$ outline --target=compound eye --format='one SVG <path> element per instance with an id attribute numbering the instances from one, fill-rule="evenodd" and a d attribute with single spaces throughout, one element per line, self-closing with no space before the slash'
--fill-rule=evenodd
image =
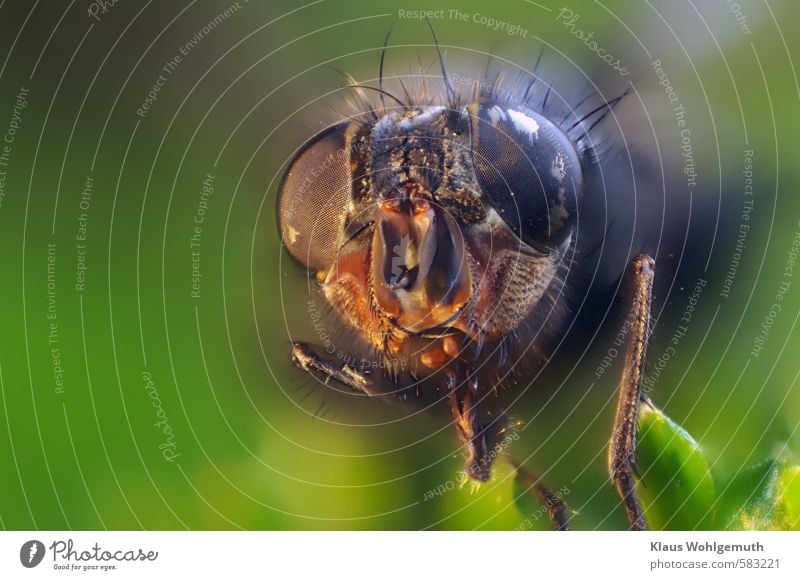
<path id="1" fill-rule="evenodd" d="M 528 245 L 542 252 L 548 252 L 559 247 L 571 233 L 577 213 L 577 201 L 583 186 L 582 170 L 574 145 L 560 129 L 540 114 L 526 109 L 487 104 L 471 106 L 473 125 L 472 140 L 473 162 L 478 182 L 490 204 L 520 239 Z"/>
<path id="2" fill-rule="evenodd" d="M 279 188 L 278 201 L 278 223 L 283 241 L 290 255 L 306 268 L 316 271 L 331 266 L 343 240 L 344 224 L 351 192 L 351 180 L 346 136 L 348 124 L 344 123 L 328 128 L 309 140 L 293 158 Z"/>

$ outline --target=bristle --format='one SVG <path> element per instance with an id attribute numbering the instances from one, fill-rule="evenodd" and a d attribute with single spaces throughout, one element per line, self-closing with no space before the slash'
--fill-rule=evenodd
<path id="1" fill-rule="evenodd" d="M 446 69 L 444 56 L 440 49 L 438 39 L 430 19 L 426 19 L 434 40 L 434 43 L 438 54 L 445 87 L 447 93 L 448 101 L 452 102 L 455 101 L 455 91 L 450 83 Z"/>
<path id="2" fill-rule="evenodd" d="M 542 58 L 544 54 L 545 45 L 542 45 L 538 56 L 533 68 L 531 72 L 531 79 L 529 83 L 526 88 L 522 98 L 523 102 L 528 102 L 528 101 L 532 94 L 532 90 L 535 84 L 538 79 L 538 73 Z"/>
<path id="3" fill-rule="evenodd" d="M 570 107 L 567 112 L 562 118 L 560 124 L 563 126 L 567 121 L 573 115 L 577 116 L 575 112 L 597 93 L 593 91 L 588 94 L 579 100 L 574 107 Z"/>
<path id="4" fill-rule="evenodd" d="M 584 115 L 572 124 L 568 129 L 570 131 L 574 129 L 589 118 L 599 112 L 603 111 L 603 115 L 598 119 L 601 120 L 632 90 L 628 87 L 622 94 L 615 98 L 604 102 L 603 103 Z M 588 133 L 588 130 L 584 133 Z"/>
<path id="5" fill-rule="evenodd" d="M 544 112 L 547 108 L 547 103 L 553 87 L 556 79 L 555 76 L 548 84 L 542 103 L 541 108 Z"/>
<path id="6" fill-rule="evenodd" d="M 393 22 L 388 31 L 385 38 L 381 53 L 379 67 L 379 76 L 378 87 L 382 92 L 383 88 L 383 79 L 385 56 L 387 51 L 388 43 L 395 22 Z M 385 109 L 385 104 L 383 96 L 383 92 L 380 97 L 381 101 L 381 108 L 383 112 Z"/>
<path id="7" fill-rule="evenodd" d="M 564 83 L 565 88 L 556 87 L 557 77 L 547 74 L 552 67 L 543 65 L 545 49 L 540 50 L 531 71 L 517 70 L 502 64 L 502 60 L 491 53 L 473 74 L 479 81 L 465 73 L 457 83 L 453 84 L 444 63 L 444 53 L 437 49 L 438 63 L 442 68 L 441 77 L 435 69 L 431 75 L 430 67 L 436 66 L 437 59 L 433 58 L 427 71 L 421 61 L 414 64 L 411 72 L 405 75 L 393 75 L 386 72 L 391 69 L 387 57 L 388 41 L 387 33 L 375 84 L 356 82 L 352 76 L 341 72 L 350 87 L 349 111 L 339 111 L 338 120 L 349 119 L 369 127 L 394 110 L 406 111 L 429 106 L 445 106 L 453 110 L 460 110 L 471 103 L 485 104 L 490 103 L 510 107 L 524 107 L 541 114 L 552 121 L 572 140 L 583 164 L 588 167 L 599 163 L 609 155 L 616 143 L 604 129 L 603 122 L 629 92 L 630 87 L 614 98 L 606 100 L 589 81 L 582 83 Z M 550 82 L 542 80 L 546 74 Z"/>

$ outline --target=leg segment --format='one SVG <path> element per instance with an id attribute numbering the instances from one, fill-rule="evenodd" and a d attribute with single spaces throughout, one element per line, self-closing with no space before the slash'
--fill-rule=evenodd
<path id="1" fill-rule="evenodd" d="M 478 393 L 478 383 L 475 375 L 468 375 L 467 379 L 460 385 L 456 382 L 456 373 L 449 374 L 451 409 L 455 426 L 461 442 L 467 451 L 465 470 L 468 477 L 476 482 L 487 482 L 491 477 L 493 464 L 495 459 L 504 452 L 504 437 L 506 433 L 506 418 L 500 415 L 487 425 L 481 422 L 477 401 Z M 532 474 L 518 462 L 511 458 L 511 462 L 526 489 L 533 492 L 547 509 L 554 530 L 568 530 L 568 513 L 565 503 L 540 482 L 540 478 Z"/>
<path id="2" fill-rule="evenodd" d="M 448 378 L 449 395 L 452 416 L 460 441 L 468 453 L 465 465 L 466 475 L 475 482 L 486 482 L 491 478 L 493 462 L 502 452 L 503 444 L 502 440 L 506 432 L 507 422 L 505 416 L 500 415 L 487 422 L 482 421 L 479 405 L 479 385 L 477 377 L 469 371 L 458 373 L 450 371 Z M 459 377 L 466 377 L 459 382 Z"/>
<path id="3" fill-rule="evenodd" d="M 552 492 L 540 482 L 541 478 L 533 474 L 520 464 L 512 459 L 511 462 L 517 472 L 517 476 L 522 484 L 529 491 L 533 492 L 539 500 L 547 509 L 554 530 L 559 531 L 569 531 L 568 521 L 569 517 L 568 509 L 564 501 L 557 495 Z"/>
<path id="4" fill-rule="evenodd" d="M 477 404 L 478 390 L 477 378 L 470 376 L 459 385 L 455 373 L 451 373 L 448 378 L 450 390 L 449 396 L 454 424 L 460 441 L 467 451 L 465 466 L 467 476 L 475 481 L 484 482 L 489 480 L 491 476 L 492 459 L 488 455 L 488 443 L 484 427 L 481 423 Z"/>
<path id="5" fill-rule="evenodd" d="M 297 342 L 292 344 L 292 362 L 302 370 L 322 377 L 326 382 L 332 379 L 356 391 L 370 395 L 369 388 L 371 384 L 366 375 L 346 364 L 339 366 L 316 355 L 306 344 Z"/>
<path id="6" fill-rule="evenodd" d="M 632 530 L 646 530 L 647 526 L 641 506 L 635 490 L 634 474 L 636 470 L 635 454 L 638 411 L 641 398 L 641 384 L 646 356 L 646 349 L 650 331 L 651 303 L 655 262 L 650 256 L 643 254 L 636 257 L 630 266 L 633 279 L 633 295 L 632 306 L 627 323 L 629 327 L 628 347 L 624 363 L 618 403 L 609 450 L 609 469 L 612 480 L 623 500 Z"/>

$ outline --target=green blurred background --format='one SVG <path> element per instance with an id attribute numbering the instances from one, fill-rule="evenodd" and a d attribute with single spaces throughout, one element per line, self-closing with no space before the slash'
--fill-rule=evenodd
<path id="1" fill-rule="evenodd" d="M 616 2 L 608 6 L 593 1 L 341 2 L 118 1 L 102 10 L 86 1 L 33 3 L 9 0 L 0 4 L 0 132 L 8 137 L 0 203 L 0 244 L 4 268 L 0 330 L 0 525 L 7 529 L 488 529 L 547 528 L 546 518 L 517 509 L 508 466 L 500 464 L 495 480 L 474 492 L 456 485 L 462 462 L 452 430 L 435 417 L 406 418 L 398 408 L 324 393 L 288 362 L 288 330 L 305 318 L 306 282 L 280 251 L 274 217 L 277 180 L 288 157 L 311 134 L 333 119 L 330 108 L 343 98 L 341 69 L 367 82 L 375 77 L 383 36 L 395 20 L 392 44 L 410 46 L 389 51 L 386 70 L 407 73 L 409 54 L 432 63 L 431 40 L 425 22 L 397 17 L 400 9 L 454 9 L 522 26 L 527 38 L 477 22 L 436 17 L 434 24 L 449 58 L 484 62 L 489 50 L 529 69 L 544 38 L 590 68 L 596 57 L 554 21 L 560 7 L 568 6 L 609 52 L 622 55 L 644 87 L 656 84 L 639 41 L 670 66 L 670 77 L 698 118 L 712 111 L 725 153 L 737 156 L 725 165 L 725 180 L 737 208 L 742 202 L 741 150 L 753 148 L 757 191 L 752 225 L 729 298 L 718 297 L 736 242 L 737 229 L 720 232 L 717 260 L 687 335 L 657 379 L 653 399 L 700 441 L 720 479 L 769 456 L 794 460 L 800 451 L 798 370 L 800 282 L 795 273 L 759 357 L 749 355 L 782 281 L 800 216 L 797 129 L 800 125 L 800 88 L 791 60 L 800 56 L 794 28 L 800 13 L 797 2 Z M 594 382 L 593 372 L 608 348 L 601 343 L 553 400 L 549 391 L 527 393 L 515 411 L 525 427 L 513 446 L 577 512 L 572 526 L 581 529 L 619 529 L 626 525 L 606 472 L 606 444 L 613 415 L 616 371 Z M 658 327 L 650 354 L 663 354 L 674 329 L 665 323 Z M 678 293 L 665 307 L 682 313 L 688 296 Z M 712 147 L 714 136 L 696 134 L 697 149 Z M 137 114 L 155 84 L 157 101 Z M 425 500 L 440 485 L 447 492 Z"/>

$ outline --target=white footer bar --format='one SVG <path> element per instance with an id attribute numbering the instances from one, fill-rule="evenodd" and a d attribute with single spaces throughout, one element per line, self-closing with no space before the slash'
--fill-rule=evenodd
<path id="1" fill-rule="evenodd" d="M 37 532 L 0 532 L 0 578 L 174 578 L 188 574 L 225 575 L 229 578 L 296 578 L 413 580 L 457 575 L 476 578 L 531 577 L 546 578 L 564 574 L 614 575 L 618 578 L 648 576 L 656 578 L 800 578 L 800 534 L 791 532 L 699 532 L 695 533 L 569 532 L 173 532 Z"/>

